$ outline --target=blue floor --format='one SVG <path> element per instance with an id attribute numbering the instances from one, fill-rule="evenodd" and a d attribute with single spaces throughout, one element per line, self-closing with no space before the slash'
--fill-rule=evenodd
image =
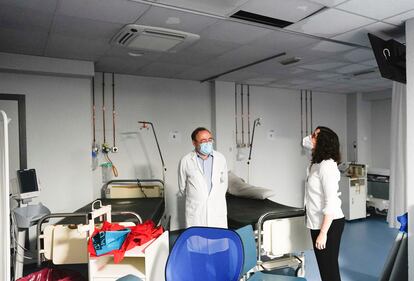
<path id="1" fill-rule="evenodd" d="M 339 261 L 342 281 L 378 281 L 384 264 L 398 231 L 397 229 L 389 228 L 384 217 L 374 216 L 366 219 L 347 222 L 346 223 L 341 242 L 340 254 Z M 307 281 L 320 281 L 320 278 L 315 256 L 313 251 L 308 251 L 305 253 L 306 259 L 306 277 Z"/>

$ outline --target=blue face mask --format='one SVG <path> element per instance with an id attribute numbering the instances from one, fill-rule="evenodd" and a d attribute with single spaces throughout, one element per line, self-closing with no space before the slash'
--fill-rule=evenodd
<path id="1" fill-rule="evenodd" d="M 211 142 L 203 142 L 205 143 L 201 143 L 199 147 L 199 152 L 204 155 L 206 155 L 206 156 L 211 154 L 213 150 L 213 143 Z"/>

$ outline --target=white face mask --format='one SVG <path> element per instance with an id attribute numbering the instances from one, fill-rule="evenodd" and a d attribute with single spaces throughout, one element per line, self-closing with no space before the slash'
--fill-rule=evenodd
<path id="1" fill-rule="evenodd" d="M 302 145 L 305 149 L 310 150 L 314 149 L 313 148 L 313 144 L 311 135 L 310 135 L 303 138 Z"/>

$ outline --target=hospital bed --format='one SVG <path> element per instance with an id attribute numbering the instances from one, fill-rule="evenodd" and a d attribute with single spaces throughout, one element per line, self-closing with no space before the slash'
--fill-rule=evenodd
<path id="1" fill-rule="evenodd" d="M 237 229 L 250 224 L 255 229 L 258 251 L 258 265 L 265 270 L 271 270 L 289 267 L 298 269 L 296 273 L 299 276 L 304 276 L 304 251 L 312 249 L 312 244 L 309 232 L 305 226 L 305 210 L 280 204 L 267 199 L 255 199 L 245 198 L 227 194 L 227 212 L 229 228 Z"/>
<path id="2" fill-rule="evenodd" d="M 163 182 L 159 180 L 144 180 L 135 179 L 131 180 L 117 180 L 111 181 L 105 184 L 102 189 L 102 194 L 113 198 L 101 198 L 82 207 L 71 213 L 60 213 L 47 215 L 40 219 L 37 225 L 38 267 L 45 261 L 51 260 L 53 264 L 59 265 L 64 264 L 84 264 L 88 263 L 88 256 L 85 250 L 88 237 L 86 233 L 79 231 L 80 228 L 90 224 L 92 210 L 96 209 L 95 202 L 99 201 L 100 205 L 105 206 L 111 206 L 111 220 L 115 222 L 121 222 L 126 226 L 137 224 L 147 220 L 151 220 L 157 225 L 161 224 L 165 227 L 168 222 L 165 218 L 165 201 L 163 195 Z M 138 260 L 142 268 L 142 263 L 143 255 L 140 260 L 134 257 L 134 263 Z M 50 220 L 61 219 L 52 225 Z M 126 198 L 125 195 L 128 195 L 136 198 Z M 168 243 L 168 235 L 162 241 L 166 239 Z M 159 183 L 154 186 L 154 182 Z"/>
<path id="3" fill-rule="evenodd" d="M 107 255 L 95 257 L 90 256 L 87 251 L 87 244 L 98 222 L 96 220 L 111 222 L 118 217 L 118 223 L 125 226 L 133 226 L 138 223 L 140 223 L 145 219 L 155 218 L 156 213 L 159 213 L 159 208 L 152 208 L 155 212 L 151 213 L 145 213 L 143 217 L 132 211 L 112 211 L 112 205 L 103 205 L 102 200 L 97 200 L 78 210 L 78 212 L 66 214 L 51 214 L 43 217 L 38 224 L 38 265 L 40 266 L 43 260 L 51 260 L 53 264 L 57 265 L 68 264 L 88 264 L 88 272 L 89 280 L 115 280 L 128 274 L 132 274 L 149 281 L 162 281 L 164 277 L 158 270 L 164 267 L 168 256 L 168 231 L 166 231 L 159 237 L 125 252 L 125 256 L 119 263 L 115 263 L 112 255 Z M 55 224 L 42 227 L 49 219 L 64 217 L 66 218 Z M 103 202 L 118 203 L 114 205 L 119 209 L 126 209 L 119 206 L 120 200 L 107 200 Z M 138 200 L 132 200 L 136 205 L 146 201 Z M 144 207 L 148 207 L 151 209 L 151 205 L 143 203 Z M 131 219 L 124 219 L 128 215 Z M 145 216 L 149 214 L 149 218 Z"/>

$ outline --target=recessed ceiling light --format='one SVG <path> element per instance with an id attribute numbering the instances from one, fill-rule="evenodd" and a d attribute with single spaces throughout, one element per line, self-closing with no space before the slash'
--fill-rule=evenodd
<path id="1" fill-rule="evenodd" d="M 289 57 L 291 58 L 287 58 L 283 60 L 279 61 L 279 63 L 283 65 L 287 65 L 299 62 L 302 59 L 298 57 Z"/>
<path id="2" fill-rule="evenodd" d="M 180 18 L 176 17 L 169 17 L 166 21 L 167 24 L 172 24 L 170 25 L 176 24 L 180 24 L 181 20 L 180 22 Z"/>
<path id="3" fill-rule="evenodd" d="M 143 56 L 143 53 L 128 52 L 128 56 L 129 55 L 133 57 L 138 57 Z"/>

